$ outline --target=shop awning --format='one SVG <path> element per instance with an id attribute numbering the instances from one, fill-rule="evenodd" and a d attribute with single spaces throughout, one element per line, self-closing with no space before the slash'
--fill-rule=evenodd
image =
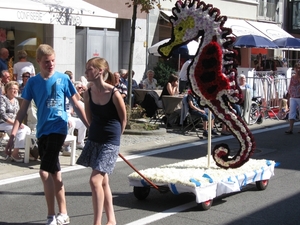
<path id="1" fill-rule="evenodd" d="M 246 22 L 258 30 L 265 35 L 270 39 L 273 41 L 274 40 L 279 38 L 288 37 L 294 37 L 287 32 L 275 24 L 259 22 L 249 21 Z"/>
<path id="2" fill-rule="evenodd" d="M 114 28 L 116 24 L 116 18 L 118 18 L 118 14 L 112 13 L 88 3 L 81 0 L 71 0 L 73 1 L 63 0 L 59 1 L 51 0 L 36 1 L 32 0 L 18 0 L 8 1 L 0 0 L 0 21 L 28 22 L 31 23 L 54 24 L 69 25 L 85 27 Z"/>
<path id="3" fill-rule="evenodd" d="M 160 17 L 166 21 L 169 22 L 169 17 L 173 15 L 172 12 L 173 11 L 167 10 L 160 10 Z"/>
<path id="4" fill-rule="evenodd" d="M 232 29 L 232 33 L 236 36 L 238 37 L 239 36 L 251 34 L 261 36 L 268 38 L 265 34 L 256 29 L 251 25 L 244 20 L 232 19 L 228 18 L 224 25 L 224 27 L 227 27 Z"/>

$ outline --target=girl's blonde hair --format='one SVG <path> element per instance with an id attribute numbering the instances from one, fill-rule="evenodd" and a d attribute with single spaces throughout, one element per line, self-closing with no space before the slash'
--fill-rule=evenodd
<path id="1" fill-rule="evenodd" d="M 106 81 L 108 77 L 109 75 L 109 77 L 113 76 L 111 72 L 110 71 L 108 62 L 103 58 L 98 57 L 94 57 L 94 58 L 89 59 L 86 64 L 89 64 L 95 68 L 102 69 L 104 70 L 103 76 L 103 80 Z"/>
<path id="2" fill-rule="evenodd" d="M 106 80 L 105 81 L 105 82 L 114 86 L 115 86 L 116 81 L 115 83 L 115 77 L 113 73 L 109 72 Z"/>

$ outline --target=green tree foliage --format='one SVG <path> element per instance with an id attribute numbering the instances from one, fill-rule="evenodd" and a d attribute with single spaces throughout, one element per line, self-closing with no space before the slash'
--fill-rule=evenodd
<path id="1" fill-rule="evenodd" d="M 156 66 L 155 66 L 153 70 L 154 70 L 155 74 L 155 79 L 157 80 L 158 84 L 158 86 L 162 86 L 163 87 L 167 82 L 169 78 L 169 77 L 172 73 L 175 74 L 176 72 L 175 67 L 176 69 L 176 67 L 173 62 L 174 61 L 159 61 Z"/>

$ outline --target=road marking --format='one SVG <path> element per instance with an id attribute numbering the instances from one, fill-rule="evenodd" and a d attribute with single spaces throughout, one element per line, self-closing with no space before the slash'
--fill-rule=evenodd
<path id="1" fill-rule="evenodd" d="M 10 178 L 4 179 L 0 181 L 0 186 L 3 185 L 9 184 L 22 181 L 38 178 L 40 177 L 39 174 L 40 173 L 33 173 L 35 174 L 26 175 Z M 81 165 L 77 165 L 73 166 L 67 167 L 61 169 L 62 173 L 67 172 L 73 171 L 86 168 L 87 167 L 79 166 Z"/>
<path id="2" fill-rule="evenodd" d="M 127 225 L 142 225 L 149 224 L 162 219 L 178 213 L 196 206 L 196 204 L 193 200 L 193 202 L 191 202 L 166 210 L 159 213 L 154 214 L 150 216 L 148 216 L 130 223 L 124 224 Z"/>

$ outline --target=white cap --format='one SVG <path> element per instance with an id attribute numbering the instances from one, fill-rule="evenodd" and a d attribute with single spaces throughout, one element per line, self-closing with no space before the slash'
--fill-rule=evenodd
<path id="1" fill-rule="evenodd" d="M 29 67 L 23 67 L 21 70 L 21 74 L 28 72 L 30 75 L 31 73 L 31 68 Z"/>

